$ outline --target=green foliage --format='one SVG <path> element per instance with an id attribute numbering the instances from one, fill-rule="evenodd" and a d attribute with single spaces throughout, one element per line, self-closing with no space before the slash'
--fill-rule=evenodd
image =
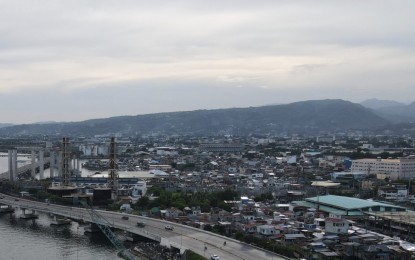
<path id="1" fill-rule="evenodd" d="M 204 230 L 207 231 L 212 231 L 213 229 L 211 225 L 208 224 L 204 226 Z"/>
<path id="2" fill-rule="evenodd" d="M 113 200 L 109 200 L 105 203 L 103 204 L 107 205 L 107 209 L 113 211 L 119 211 L 121 206 L 121 204 L 119 203 L 114 203 L 114 201 Z"/>
<path id="3" fill-rule="evenodd" d="M 206 258 L 190 250 L 187 250 L 186 253 L 186 260 L 205 260 Z"/>
<path id="4" fill-rule="evenodd" d="M 239 231 L 237 233 L 236 231 L 235 237 L 236 239 L 242 241 L 245 235 L 243 232 Z"/>
<path id="5" fill-rule="evenodd" d="M 231 211 L 231 207 L 223 201 L 228 200 L 234 200 L 234 198 L 238 197 L 238 193 L 236 191 L 228 190 L 210 193 L 200 192 L 195 193 L 173 192 L 166 191 L 162 189 L 158 188 L 153 188 L 148 191 L 159 197 L 153 201 L 149 201 L 147 197 L 140 198 L 135 206 L 139 208 L 145 209 L 149 209 L 153 207 L 167 208 L 171 207 L 175 207 L 183 210 L 186 206 L 193 207 L 197 206 L 201 207 L 202 212 L 209 212 L 212 207 L 219 207 L 227 211 Z"/>
<path id="6" fill-rule="evenodd" d="M 34 197 L 38 198 L 38 199 L 43 201 L 43 200 L 47 199 L 51 199 L 53 196 L 49 193 L 48 193 L 45 191 L 38 191 L 37 193 L 33 193 Z"/>
<path id="7" fill-rule="evenodd" d="M 239 235 L 237 232 L 236 237 L 237 239 L 246 243 L 251 244 L 282 255 L 289 257 L 295 257 L 298 255 L 303 255 L 305 254 L 304 250 L 300 247 L 296 245 L 282 245 L 274 241 L 253 236 L 254 235 L 245 235 L 239 231 Z"/>
<path id="8" fill-rule="evenodd" d="M 39 191 L 38 189 L 32 188 L 27 191 L 32 195 L 36 195 Z"/>
<path id="9" fill-rule="evenodd" d="M 214 227 L 213 225 L 212 232 L 222 235 L 225 235 L 226 233 L 226 228 L 224 226 L 216 225 Z"/>
<path id="10" fill-rule="evenodd" d="M 274 199 L 272 193 L 270 192 L 266 193 L 264 193 L 259 196 L 260 197 L 255 197 L 254 200 L 256 202 L 260 202 L 269 200 L 273 200 Z"/>
<path id="11" fill-rule="evenodd" d="M 148 197 L 146 196 L 141 197 L 138 201 L 137 200 L 136 206 L 140 208 L 147 208 L 149 204 L 149 202 L 150 202 Z"/>

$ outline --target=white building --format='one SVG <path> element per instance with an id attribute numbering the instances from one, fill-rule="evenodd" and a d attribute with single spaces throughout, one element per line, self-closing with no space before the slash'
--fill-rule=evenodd
<path id="1" fill-rule="evenodd" d="M 141 197 L 145 195 L 147 191 L 146 182 L 143 180 L 139 181 L 137 181 L 137 182 L 132 188 L 132 196 L 135 197 Z"/>
<path id="2" fill-rule="evenodd" d="M 86 144 L 88 145 L 80 145 L 79 147 L 79 151 L 82 151 L 84 156 L 97 156 L 101 155 L 104 156 L 108 156 L 109 152 L 108 154 L 109 147 L 107 146 L 109 145 Z"/>
<path id="3" fill-rule="evenodd" d="M 256 230 L 257 234 L 263 235 L 266 236 L 270 236 L 275 234 L 279 234 L 279 230 L 277 230 L 274 226 L 270 225 L 260 225 L 256 227 Z"/>
<path id="4" fill-rule="evenodd" d="M 407 198 L 408 196 L 408 190 L 406 185 L 391 185 L 393 186 L 381 187 L 379 188 L 378 192 L 378 196 L 379 196 L 388 200 L 402 200 Z"/>
<path id="5" fill-rule="evenodd" d="M 408 179 L 415 178 L 415 156 L 407 156 L 409 157 L 394 159 L 365 159 L 353 160 L 351 168 L 352 172 L 358 172 L 370 174 L 375 174 L 383 178 L 388 177 L 393 180 L 402 179 Z"/>
<path id="6" fill-rule="evenodd" d="M 326 218 L 325 221 L 325 231 L 326 233 L 343 234 L 347 234 L 348 232 L 349 227 L 349 223 L 346 219 L 334 218 Z"/>
<path id="7" fill-rule="evenodd" d="M 171 156 L 176 155 L 178 154 L 178 150 L 177 152 L 176 148 L 172 147 L 157 147 L 156 149 L 156 153 L 157 155 L 166 156 Z"/>

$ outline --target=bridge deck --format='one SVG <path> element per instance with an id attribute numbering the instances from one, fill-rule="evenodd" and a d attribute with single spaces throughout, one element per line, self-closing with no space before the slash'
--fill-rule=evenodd
<path id="1" fill-rule="evenodd" d="M 254 259 L 258 260 L 275 259 L 290 259 L 285 257 L 275 254 L 229 238 L 199 229 L 162 220 L 133 215 L 129 215 L 127 220 L 120 218 L 125 214 L 107 211 L 96 211 L 103 217 L 114 227 L 123 230 L 158 241 L 163 245 L 172 246 L 182 250 L 189 249 L 195 252 L 206 257 L 214 254 L 218 255 L 223 259 L 233 260 L 234 259 Z M 69 207 L 32 201 L 21 199 L 17 201 L 12 197 L 6 195 L 2 195 L 3 199 L 0 199 L 0 203 L 39 211 L 64 216 L 69 218 L 91 222 L 91 219 L 87 211 L 83 208 L 73 207 Z M 170 231 L 163 228 L 167 225 L 174 226 L 174 230 Z M 144 222 L 146 227 L 137 227 L 137 222 Z M 226 246 L 223 244 L 226 240 Z"/>

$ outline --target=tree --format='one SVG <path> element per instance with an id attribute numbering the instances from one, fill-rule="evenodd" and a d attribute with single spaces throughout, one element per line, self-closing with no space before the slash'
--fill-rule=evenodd
<path id="1" fill-rule="evenodd" d="M 212 226 L 208 224 L 204 226 L 204 230 L 207 231 L 212 231 Z"/>
<path id="2" fill-rule="evenodd" d="M 146 196 L 141 197 L 138 201 L 137 200 L 136 206 L 143 208 L 147 208 L 149 204 L 149 198 Z"/>

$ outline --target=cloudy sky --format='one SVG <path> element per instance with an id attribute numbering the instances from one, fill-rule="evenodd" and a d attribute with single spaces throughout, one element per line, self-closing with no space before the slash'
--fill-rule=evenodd
<path id="1" fill-rule="evenodd" d="M 390 99 L 406 102 L 415 101 L 415 26 L 414 19 L 415 1 L 409 0 L 338 1 L 322 0 L 307 1 L 197 0 L 178 1 L 76 0 L 67 1 L 45 0 L 0 0 L 0 123 L 27 123 L 45 121 L 77 121 L 92 118 L 201 109 L 254 106 L 312 99 L 338 98 L 359 102 L 369 98 Z"/>

